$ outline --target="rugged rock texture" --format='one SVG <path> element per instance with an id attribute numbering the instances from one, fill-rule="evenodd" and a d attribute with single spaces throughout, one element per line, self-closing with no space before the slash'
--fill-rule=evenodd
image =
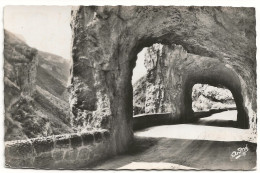
<path id="1" fill-rule="evenodd" d="M 255 140 L 256 126 L 256 79 L 255 10 L 251 8 L 209 7 L 138 7 L 134 6 L 128 7 L 107 7 L 80 7 L 73 10 L 72 15 L 73 44 L 72 49 L 73 63 L 71 93 L 71 105 L 74 122 L 80 130 L 86 128 L 105 128 L 111 131 L 112 140 L 117 152 L 123 152 L 131 142 L 133 136 L 132 125 L 133 104 L 132 100 L 133 92 L 131 82 L 132 72 L 138 54 L 144 47 L 148 47 L 155 43 L 161 43 L 166 45 L 168 59 L 166 64 L 170 65 L 167 69 L 167 90 L 173 94 L 165 94 L 172 104 L 169 109 L 172 115 L 169 121 L 187 121 L 193 116 L 191 96 L 194 83 L 207 83 L 213 86 L 219 84 L 223 85 L 231 91 L 237 103 L 241 126 L 248 127 L 252 132 L 251 140 Z M 78 124 L 83 118 L 85 123 Z"/>
<path id="2" fill-rule="evenodd" d="M 231 92 L 227 89 L 226 88 L 216 87 L 205 84 L 196 84 L 193 86 L 192 95 L 192 108 L 194 112 L 201 112 L 208 111 L 214 109 L 214 110 L 219 109 L 236 109 L 236 107 L 234 99 Z"/>
<path id="3" fill-rule="evenodd" d="M 133 114 L 135 115 L 145 113 L 145 109 L 146 93 L 146 76 L 144 76 L 138 80 L 134 85 L 133 83 Z"/>
<path id="4" fill-rule="evenodd" d="M 170 105 L 169 100 L 165 94 L 165 83 L 164 78 L 165 80 L 166 74 L 165 73 L 167 69 L 166 65 L 164 61 L 163 53 L 162 49 L 163 45 L 159 44 L 154 44 L 153 46 L 149 48 L 145 54 L 145 57 L 144 64 L 147 70 L 147 75 L 146 77 L 147 81 L 145 107 L 145 112 L 148 113 L 162 113 L 171 111 L 169 109 Z"/>
<path id="5" fill-rule="evenodd" d="M 4 92 L 5 114 L 5 140 L 14 140 L 31 138 L 64 133 L 73 132 L 70 126 L 69 111 L 68 96 L 64 82 L 59 82 L 58 78 L 64 81 L 65 77 L 58 76 L 55 78 L 58 73 L 42 67 L 47 67 L 60 66 L 54 69 L 65 69 L 62 71 L 66 71 L 66 67 L 67 66 L 52 62 L 55 60 L 50 61 L 43 57 L 43 53 L 38 51 L 35 49 L 28 46 L 25 42 L 21 40 L 13 34 L 5 30 L 4 35 Z M 69 68 L 67 68 L 68 73 L 60 72 L 60 73 L 68 76 Z M 55 90 L 51 88 L 63 86 Z M 57 91 L 56 94 L 51 91 Z M 47 63 L 43 63 L 45 59 Z M 51 57 L 54 59 L 54 55 Z"/>

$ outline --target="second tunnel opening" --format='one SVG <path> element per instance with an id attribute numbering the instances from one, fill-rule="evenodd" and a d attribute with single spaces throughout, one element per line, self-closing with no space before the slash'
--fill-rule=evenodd
<path id="1" fill-rule="evenodd" d="M 196 83 L 192 88 L 192 109 L 194 112 L 195 117 L 199 119 L 198 120 L 196 124 L 201 125 L 205 125 L 225 127 L 238 127 L 237 122 L 237 112 L 236 103 L 233 96 L 231 91 L 225 87 L 221 85 L 216 86 L 212 86 L 208 84 L 204 84 Z"/>

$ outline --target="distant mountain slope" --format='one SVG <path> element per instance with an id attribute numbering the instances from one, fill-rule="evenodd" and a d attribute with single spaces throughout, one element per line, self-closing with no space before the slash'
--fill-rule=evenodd
<path id="1" fill-rule="evenodd" d="M 40 86 L 55 96 L 63 100 L 68 100 L 67 87 L 69 75 L 70 66 L 70 62 L 68 60 L 56 55 L 40 51 L 39 50 L 37 55 L 39 62 L 38 61 L 37 73 L 37 79 L 36 84 Z"/>
<path id="2" fill-rule="evenodd" d="M 52 94 L 53 95 L 63 100 L 68 100 L 67 95 L 64 93 L 68 92 L 66 90 L 66 85 L 52 75 L 46 70 L 39 65 L 37 68 L 36 84 L 42 88 L 46 90 Z"/>
<path id="3" fill-rule="evenodd" d="M 72 128 L 70 127 L 69 112 L 68 93 L 66 87 L 69 74 L 69 69 L 70 65 L 68 61 L 58 56 L 43 52 L 37 50 L 28 46 L 25 42 L 17 37 L 13 34 L 5 30 L 4 33 L 4 91 L 5 113 L 5 140 L 14 140 L 45 136 L 56 134 L 68 133 L 72 132 Z"/>
<path id="4" fill-rule="evenodd" d="M 48 71 L 50 75 L 51 75 L 58 80 L 64 84 L 62 85 L 67 85 L 70 67 L 70 63 L 69 60 L 53 54 L 40 51 L 39 50 L 37 55 L 39 58 L 39 65 L 47 71 Z"/>

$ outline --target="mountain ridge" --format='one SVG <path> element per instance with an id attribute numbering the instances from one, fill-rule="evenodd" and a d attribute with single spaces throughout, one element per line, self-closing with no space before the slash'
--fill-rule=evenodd
<path id="1" fill-rule="evenodd" d="M 4 78 L 5 112 L 5 140 L 16 140 L 60 134 L 73 132 L 70 123 L 70 118 L 67 87 L 69 76 L 70 61 L 59 56 L 38 50 L 29 46 L 18 36 L 4 29 Z"/>

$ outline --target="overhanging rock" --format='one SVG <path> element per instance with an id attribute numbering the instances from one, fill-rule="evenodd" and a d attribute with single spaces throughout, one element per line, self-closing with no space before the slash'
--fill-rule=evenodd
<path id="1" fill-rule="evenodd" d="M 255 12 L 254 8 L 208 7 L 137 7 L 137 6 L 125 7 L 119 6 L 115 7 L 108 6 L 104 7 L 80 7 L 75 9 L 72 14 L 73 43 L 72 48 L 73 64 L 71 94 L 71 106 L 73 114 L 74 123 L 79 127 L 79 130 L 86 128 L 104 128 L 110 130 L 117 152 L 121 152 L 125 150 L 130 143 L 133 135 L 132 126 L 132 87 L 131 82 L 132 72 L 137 57 L 137 53 L 141 51 L 143 47 L 148 47 L 155 43 L 161 43 L 170 47 L 174 45 L 181 45 L 187 52 L 182 51 L 189 60 L 190 54 L 200 57 L 204 57 L 203 66 L 206 71 L 201 70 L 189 75 L 184 76 L 183 81 L 189 81 L 180 89 L 188 93 L 190 92 L 189 87 L 196 81 L 212 78 L 217 78 L 228 86 L 237 96 L 237 100 L 245 112 L 248 116 L 249 127 L 253 135 L 251 140 L 255 140 L 256 128 L 256 77 Z M 183 103 L 187 104 L 191 103 L 181 91 L 177 94 L 183 95 Z M 181 117 L 184 110 L 176 108 L 175 113 Z M 194 60 L 190 65 L 195 67 L 198 60 Z M 84 119 L 84 123 L 80 124 L 78 120 Z M 175 68 L 181 68 L 176 66 L 176 62 L 172 62 Z M 218 62 L 216 66 L 212 66 L 214 62 Z M 227 79 L 231 80 L 229 83 Z"/>

